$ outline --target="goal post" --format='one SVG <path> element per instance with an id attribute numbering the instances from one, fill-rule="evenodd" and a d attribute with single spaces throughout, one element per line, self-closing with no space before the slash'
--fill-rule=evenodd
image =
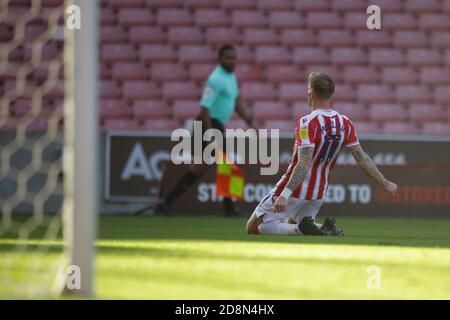
<path id="1" fill-rule="evenodd" d="M 65 15 L 70 14 L 72 8 L 79 9 L 81 21 L 80 29 L 65 29 L 64 63 L 65 67 L 65 91 L 64 114 L 65 124 L 63 162 L 64 180 L 63 231 L 69 260 L 69 265 L 77 267 L 80 273 L 79 287 L 69 288 L 65 285 L 62 293 L 88 297 L 93 295 L 94 263 L 94 251 L 98 210 L 99 174 L 99 164 L 98 160 L 100 138 L 98 124 L 98 46 L 98 5 L 97 0 L 66 0 L 65 7 Z"/>

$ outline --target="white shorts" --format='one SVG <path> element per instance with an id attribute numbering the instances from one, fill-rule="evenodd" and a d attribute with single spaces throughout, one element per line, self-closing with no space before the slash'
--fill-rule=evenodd
<path id="1" fill-rule="evenodd" d="M 274 213 L 273 209 L 273 205 L 272 201 L 273 191 L 271 191 L 267 196 L 263 198 L 256 208 L 254 212 L 257 218 L 263 216 L 263 222 L 286 222 L 290 217 L 298 222 L 296 223 L 300 223 L 301 219 L 306 216 L 310 216 L 314 219 L 323 203 L 325 199 L 317 200 L 299 200 L 298 198 L 292 197 L 289 198 L 286 210 L 283 212 Z"/>

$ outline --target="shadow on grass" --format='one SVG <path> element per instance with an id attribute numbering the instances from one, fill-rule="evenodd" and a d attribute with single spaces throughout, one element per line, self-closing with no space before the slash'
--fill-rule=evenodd
<path id="1" fill-rule="evenodd" d="M 119 216 L 117 217 L 102 217 L 100 224 L 100 232 L 98 236 L 99 240 L 123 240 L 146 241 L 154 240 L 163 241 L 179 240 L 202 241 L 224 241 L 286 243 L 353 245 L 424 247 L 450 248 L 450 219 L 404 219 L 384 218 L 380 219 L 366 218 L 342 218 L 338 220 L 338 225 L 344 228 L 346 232 L 346 237 L 279 236 L 255 235 L 246 235 L 244 228 L 246 220 L 208 217 L 170 218 L 148 216 L 140 217 Z"/>

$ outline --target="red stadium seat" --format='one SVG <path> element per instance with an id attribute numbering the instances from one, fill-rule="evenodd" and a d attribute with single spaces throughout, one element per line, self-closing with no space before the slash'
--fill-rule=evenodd
<path id="1" fill-rule="evenodd" d="M 357 93 L 357 99 L 359 102 L 376 103 L 385 103 L 392 102 L 394 98 L 394 94 L 392 90 L 389 86 L 385 85 L 363 85 L 358 86 Z"/>
<path id="2" fill-rule="evenodd" d="M 280 134 L 281 133 L 285 134 L 289 133 L 293 135 L 294 135 L 294 132 L 296 124 L 294 121 L 288 120 L 266 120 L 260 128 L 263 129 L 278 129 Z M 269 136 L 271 133 L 269 130 L 268 132 Z"/>
<path id="3" fill-rule="evenodd" d="M 122 131 L 129 130 L 137 130 L 141 129 L 140 125 L 139 125 L 138 121 L 129 119 L 107 119 L 102 126 L 103 130 L 107 131 L 122 130 Z"/>
<path id="4" fill-rule="evenodd" d="M 183 2 L 185 2 L 185 0 L 145 0 L 147 7 L 152 8 L 180 8 L 183 6 Z"/>
<path id="5" fill-rule="evenodd" d="M 352 86 L 347 84 L 341 84 L 337 86 L 336 85 L 334 96 L 333 94 L 332 101 L 335 102 L 351 102 L 355 97 L 355 92 Z"/>
<path id="6" fill-rule="evenodd" d="M 256 1 L 252 0 L 221 0 L 220 2 L 222 8 L 230 10 L 245 9 L 249 9 L 251 10 L 256 8 Z"/>
<path id="7" fill-rule="evenodd" d="M 387 122 L 383 124 L 383 133 L 389 135 L 403 135 L 420 134 L 421 132 L 420 130 L 415 124 L 403 122 Z"/>
<path id="8" fill-rule="evenodd" d="M 267 69 L 267 79 L 271 82 L 279 83 L 288 82 L 299 82 L 305 79 L 302 79 L 300 71 L 297 67 L 289 65 L 270 65 Z"/>
<path id="9" fill-rule="evenodd" d="M 327 51 L 321 48 L 315 47 L 303 47 L 301 48 L 296 48 L 293 53 L 293 59 L 294 63 L 298 65 L 307 66 L 313 64 L 328 64 L 330 59 Z"/>
<path id="10" fill-rule="evenodd" d="M 194 118 L 198 116 L 200 112 L 200 105 L 198 101 L 196 100 L 179 100 L 174 103 L 172 107 L 174 119 L 179 120 Z"/>
<path id="11" fill-rule="evenodd" d="M 269 23 L 272 28 L 287 29 L 299 29 L 304 27 L 303 19 L 298 12 L 288 11 L 274 11 L 270 13 L 269 19 Z"/>
<path id="12" fill-rule="evenodd" d="M 367 121 L 369 118 L 369 113 L 367 109 L 364 105 L 356 103 L 338 103 L 334 105 L 333 104 L 333 108 L 341 114 L 347 116 L 351 121 L 355 121 L 360 122 Z"/>
<path id="13" fill-rule="evenodd" d="M 178 121 L 173 119 L 153 119 L 151 120 L 146 120 L 143 125 L 143 129 L 149 131 L 158 131 L 165 132 L 172 131 L 178 128 L 180 128 L 180 125 Z"/>
<path id="14" fill-rule="evenodd" d="M 123 44 L 107 44 L 102 46 L 101 51 L 101 55 L 104 62 L 118 62 L 137 61 L 137 53 L 133 47 L 133 46 L 121 43 Z"/>
<path id="15" fill-rule="evenodd" d="M 412 104 L 409 108 L 409 114 L 410 120 L 416 123 L 431 122 L 441 122 L 447 118 L 444 110 L 442 107 L 429 104 Z"/>
<path id="16" fill-rule="evenodd" d="M 443 4 L 443 12 L 450 13 L 450 0 L 442 0 Z"/>
<path id="17" fill-rule="evenodd" d="M 358 48 L 336 48 L 332 50 L 331 57 L 331 62 L 337 66 L 354 65 L 360 65 L 366 63 L 366 57 L 364 51 Z"/>
<path id="18" fill-rule="evenodd" d="M 439 12 L 440 10 L 440 5 L 439 1 L 435 0 L 409 0 L 405 2 L 405 7 L 406 11 L 407 11 L 420 14 L 426 12 Z"/>
<path id="19" fill-rule="evenodd" d="M 241 39 L 241 35 L 234 29 L 224 28 L 208 28 L 206 32 L 206 39 L 208 44 L 213 45 L 222 45 L 228 43 L 239 43 Z"/>
<path id="20" fill-rule="evenodd" d="M 312 112 L 312 109 L 308 106 L 306 102 L 295 102 L 292 107 L 291 111 L 291 115 L 293 120 L 297 120 L 299 118 L 309 114 Z"/>
<path id="21" fill-rule="evenodd" d="M 357 135 L 366 135 L 381 134 L 382 130 L 382 129 L 378 124 L 371 122 L 355 122 L 354 125 Z"/>
<path id="22" fill-rule="evenodd" d="M 100 95 L 101 99 L 109 99 L 120 98 L 122 94 L 121 86 L 120 88 L 115 81 L 112 81 L 108 80 L 106 81 L 101 81 L 100 86 Z"/>
<path id="23" fill-rule="evenodd" d="M 216 53 L 209 48 L 204 46 L 198 45 L 186 45 L 179 48 L 179 58 L 180 62 L 188 64 L 191 63 L 210 63 L 216 61 Z"/>
<path id="24" fill-rule="evenodd" d="M 229 27 L 230 22 L 230 18 L 223 10 L 209 9 L 198 9 L 195 13 L 195 21 L 196 25 L 204 27 Z"/>
<path id="25" fill-rule="evenodd" d="M 238 64 L 235 71 L 236 76 L 239 81 L 258 81 L 263 80 L 262 78 L 262 74 L 261 65 Z"/>
<path id="26" fill-rule="evenodd" d="M 443 57 L 438 51 L 430 49 L 409 49 L 407 55 L 407 63 L 412 66 L 440 66 L 443 62 Z"/>
<path id="27" fill-rule="evenodd" d="M 449 104 L 450 102 L 450 86 L 438 86 L 434 88 L 434 99 L 435 103 L 444 103 Z"/>
<path id="28" fill-rule="evenodd" d="M 115 63 L 112 68 L 112 77 L 116 80 L 143 80 L 147 79 L 149 74 L 146 66 L 140 63 Z"/>
<path id="29" fill-rule="evenodd" d="M 173 27 L 168 29 L 168 38 L 170 43 L 174 45 L 193 44 L 200 44 L 203 42 L 204 38 L 203 34 L 198 28 L 194 27 Z"/>
<path id="30" fill-rule="evenodd" d="M 399 66 L 404 64 L 405 58 L 401 50 L 395 49 L 387 49 L 382 48 L 378 49 L 374 49 L 370 50 L 369 57 L 369 63 L 374 66 Z"/>
<path id="31" fill-rule="evenodd" d="M 216 66 L 215 64 L 194 64 L 190 65 L 190 72 L 189 70 L 190 78 L 191 80 L 204 83 L 207 79 Z M 242 65 L 238 65 L 237 68 L 238 68 Z"/>
<path id="32" fill-rule="evenodd" d="M 107 7 L 101 7 L 100 12 L 100 18 L 101 24 L 102 26 L 111 25 L 116 25 L 117 21 L 116 15 L 112 9 L 113 8 Z"/>
<path id="33" fill-rule="evenodd" d="M 416 31 L 397 31 L 394 35 L 394 45 L 399 48 L 422 48 L 427 46 L 428 42 L 428 38 L 424 32 Z"/>
<path id="34" fill-rule="evenodd" d="M 102 44 L 111 43 L 121 43 L 126 42 L 128 37 L 127 34 L 122 27 L 118 26 L 102 26 L 100 29 L 100 36 Z"/>
<path id="35" fill-rule="evenodd" d="M 385 84 L 392 84 L 396 85 L 403 84 L 416 84 L 418 81 L 418 77 L 417 73 L 414 68 L 406 67 L 388 67 L 382 69 L 382 82 Z"/>
<path id="36" fill-rule="evenodd" d="M 289 52 L 284 48 L 280 46 L 276 47 L 260 47 L 256 48 L 256 52 L 255 57 L 257 62 L 264 64 L 282 64 L 291 62 L 291 57 Z"/>
<path id="37" fill-rule="evenodd" d="M 241 94 L 244 99 L 253 100 L 251 101 L 260 100 L 271 100 L 275 99 L 277 94 L 275 88 L 271 84 L 263 82 L 244 82 L 241 87 Z"/>
<path id="38" fill-rule="evenodd" d="M 180 81 L 188 79 L 188 73 L 182 65 L 174 63 L 154 63 L 151 68 L 151 77 L 153 81 Z"/>
<path id="39" fill-rule="evenodd" d="M 317 11 L 323 12 L 321 11 L 327 11 L 330 7 L 330 2 L 326 0 L 295 0 L 295 7 L 298 11 L 302 12 Z"/>
<path id="40" fill-rule="evenodd" d="M 426 123 L 423 125 L 422 132 L 423 134 L 441 136 L 447 136 L 447 138 L 450 134 L 450 123 Z"/>
<path id="41" fill-rule="evenodd" d="M 129 115 L 129 109 L 125 103 L 123 101 L 119 100 L 102 100 L 100 104 L 100 115 L 101 119 L 127 118 Z"/>
<path id="42" fill-rule="evenodd" d="M 345 30 L 322 30 L 319 34 L 319 43 L 321 47 L 329 48 L 338 47 L 351 47 L 353 43 L 353 39 L 352 35 L 349 31 Z"/>
<path id="43" fill-rule="evenodd" d="M 143 7 L 145 3 L 144 0 L 131 0 L 127 1 L 119 0 L 108 0 L 110 6 L 114 8 L 118 8 L 131 7 L 131 8 L 138 7 Z"/>
<path id="44" fill-rule="evenodd" d="M 133 117 L 136 119 L 141 119 L 162 118 L 168 118 L 171 114 L 171 109 L 166 105 L 164 101 L 160 100 L 138 100 L 133 102 L 132 108 L 133 110 Z"/>
<path id="45" fill-rule="evenodd" d="M 173 62 L 177 60 L 177 55 L 175 51 L 172 46 L 159 44 L 150 44 L 146 45 L 142 45 L 140 49 L 139 55 L 141 60 L 147 62 Z"/>
<path id="46" fill-rule="evenodd" d="M 426 85 L 450 85 L 450 71 L 447 69 L 440 67 L 423 67 L 425 68 L 421 68 L 420 76 L 421 82 L 422 83 Z"/>
<path id="47" fill-rule="evenodd" d="M 25 28 L 25 37 L 24 41 L 29 42 L 31 42 L 35 40 L 40 36 L 44 34 L 47 30 L 47 28 L 41 25 L 32 25 L 28 24 Z"/>
<path id="48" fill-rule="evenodd" d="M 406 109 L 402 105 L 392 104 L 387 104 L 377 103 L 371 105 L 369 110 L 369 114 L 372 121 L 378 122 L 391 121 L 406 121 L 408 118 L 408 113 Z"/>
<path id="49" fill-rule="evenodd" d="M 234 27 L 243 28 L 262 28 L 267 26 L 267 20 L 265 16 L 261 12 L 257 11 L 245 10 L 237 10 L 232 13 L 232 23 Z"/>
<path id="50" fill-rule="evenodd" d="M 185 6 L 190 9 L 199 9 L 212 8 L 216 8 L 221 4 L 215 1 L 205 0 L 184 0 Z"/>
<path id="51" fill-rule="evenodd" d="M 309 47 L 314 46 L 318 43 L 316 37 L 312 31 L 308 30 L 296 30 L 286 29 L 288 30 L 283 30 L 281 35 L 281 39 L 283 46 L 292 47 Z"/>
<path id="52" fill-rule="evenodd" d="M 193 24 L 193 19 L 189 11 L 182 9 L 160 9 L 157 13 L 157 17 L 158 25 L 165 27 L 182 26 L 189 26 Z"/>
<path id="53" fill-rule="evenodd" d="M 438 30 L 447 31 L 447 33 L 450 28 L 450 23 L 448 15 L 444 14 L 421 14 L 419 20 L 419 25 L 420 29 L 427 31 L 434 31 Z"/>
<path id="54" fill-rule="evenodd" d="M 309 28 L 316 29 L 341 29 L 342 25 L 342 21 L 340 16 L 336 13 L 332 12 L 313 12 L 308 14 L 307 19 L 307 23 Z"/>
<path id="55" fill-rule="evenodd" d="M 278 98 L 283 101 L 289 102 L 302 101 L 307 101 L 308 96 L 307 85 L 306 83 L 299 84 L 295 83 L 281 83 L 279 89 L 279 96 Z"/>
<path id="56" fill-rule="evenodd" d="M 337 1 L 333 1 L 332 4 L 332 9 L 333 11 L 342 12 L 347 12 L 352 11 L 363 12 L 365 11 L 367 7 L 365 3 L 361 1 L 347 0 L 341 0 Z"/>
<path id="57" fill-rule="evenodd" d="M 119 10 L 118 15 L 118 20 L 119 24 L 127 27 L 139 25 L 144 26 L 149 26 L 154 24 L 154 17 L 148 9 L 140 8 L 124 8 Z"/>
<path id="58" fill-rule="evenodd" d="M 445 52 L 445 56 L 444 58 L 445 62 L 444 62 L 446 66 L 450 66 L 450 50 L 448 50 Z"/>
<path id="59" fill-rule="evenodd" d="M 391 13 L 401 12 L 404 11 L 403 5 L 403 1 L 401 0 L 371 0 L 369 4 L 378 5 L 381 9 L 382 7 L 382 12 Z"/>
<path id="60" fill-rule="evenodd" d="M 259 101 L 254 103 L 253 108 L 253 116 L 257 121 L 268 120 L 287 120 L 291 118 L 291 113 L 286 103 L 277 101 Z"/>
<path id="61" fill-rule="evenodd" d="M 418 23 L 416 19 L 412 14 L 396 13 L 383 13 L 382 28 L 385 30 L 416 30 Z"/>
<path id="62" fill-rule="evenodd" d="M 289 0 L 279 0 L 275 1 L 271 0 L 262 0 L 258 1 L 258 6 L 260 10 L 264 10 L 269 12 L 278 11 L 278 10 L 282 11 L 291 10 L 292 8 L 291 1 Z"/>
<path id="63" fill-rule="evenodd" d="M 392 43 L 392 40 L 388 33 L 384 32 L 377 32 L 372 30 L 370 31 L 359 31 L 356 36 L 356 44 L 361 47 L 365 48 L 384 47 L 391 47 Z"/>
<path id="64" fill-rule="evenodd" d="M 237 59 L 239 63 L 253 63 L 254 61 L 254 53 L 250 48 L 243 46 L 238 46 L 236 47 L 237 55 Z"/>
<path id="65" fill-rule="evenodd" d="M 380 76 L 376 69 L 369 67 L 353 66 L 349 66 L 344 69 L 344 81 L 349 84 L 368 83 L 378 83 L 380 79 Z"/>
<path id="66" fill-rule="evenodd" d="M 274 31 L 275 30 L 269 29 L 246 29 L 244 32 L 244 43 L 246 43 L 246 45 L 254 46 L 263 45 L 277 45 L 278 43 L 278 37 Z"/>
<path id="67" fill-rule="evenodd" d="M 170 100 L 194 100 L 200 98 L 200 94 L 199 90 L 195 84 L 187 82 L 167 82 L 169 83 L 164 83 L 163 88 L 163 95 L 165 99 Z"/>
<path id="68" fill-rule="evenodd" d="M 396 99 L 398 102 L 411 103 L 426 103 L 432 101 L 432 93 L 429 88 L 424 86 L 406 85 L 401 85 L 396 87 Z"/>
<path id="69" fill-rule="evenodd" d="M 355 12 L 350 12 L 345 15 L 344 25 L 346 30 L 363 30 L 367 31 L 367 24 L 366 26 L 368 15 L 364 12 L 357 13 Z"/>
<path id="70" fill-rule="evenodd" d="M 133 100 L 150 99 L 159 98 L 161 93 L 159 88 L 153 83 L 146 81 L 127 81 L 123 83 L 123 95 L 124 99 Z"/>
<path id="71" fill-rule="evenodd" d="M 129 40 L 133 43 L 141 44 L 152 43 L 158 43 L 163 44 L 167 42 L 166 35 L 161 29 L 157 27 L 139 26 L 134 26 L 129 29 Z"/>
<path id="72" fill-rule="evenodd" d="M 450 34 L 449 32 L 441 31 L 431 32 L 431 45 L 433 48 L 440 49 L 450 49 Z"/>
<path id="73" fill-rule="evenodd" d="M 63 53 L 63 48 L 55 43 L 51 42 L 46 44 L 42 47 L 42 53 L 40 63 L 45 62 L 51 61 L 59 57 L 63 58 L 62 57 Z M 32 49 L 31 45 L 26 44 L 23 50 L 23 59 L 29 61 L 27 60 L 31 60 L 32 54 Z"/>

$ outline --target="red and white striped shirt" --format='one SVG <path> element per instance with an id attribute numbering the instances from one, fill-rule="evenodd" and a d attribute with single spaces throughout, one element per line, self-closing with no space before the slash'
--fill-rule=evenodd
<path id="1" fill-rule="evenodd" d="M 342 147 L 347 147 L 359 144 L 357 136 L 353 125 L 349 118 L 331 109 L 317 109 L 310 114 L 300 118 L 296 124 L 293 157 L 286 172 L 282 177 L 275 187 L 274 198 L 279 196 L 287 184 L 294 169 L 298 161 L 298 148 L 307 147 L 314 147 L 313 157 L 311 166 L 307 173 L 305 180 L 300 184 L 291 195 L 302 200 L 319 200 L 325 197 L 328 185 L 329 178 Z"/>

